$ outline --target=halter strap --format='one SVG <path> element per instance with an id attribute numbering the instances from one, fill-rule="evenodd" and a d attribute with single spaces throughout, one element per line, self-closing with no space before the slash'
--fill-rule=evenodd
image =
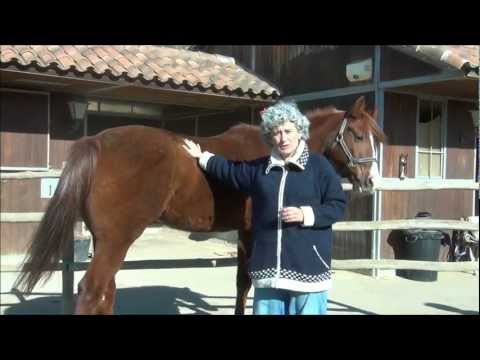
<path id="1" fill-rule="evenodd" d="M 348 119 L 346 115 L 345 115 L 338 133 L 332 145 L 330 145 L 329 150 L 330 151 L 339 143 L 348 160 L 348 167 L 352 167 L 366 163 L 375 162 L 378 160 L 373 157 L 367 157 L 357 158 L 353 156 L 346 143 L 345 143 L 343 135 L 348 123 Z"/>

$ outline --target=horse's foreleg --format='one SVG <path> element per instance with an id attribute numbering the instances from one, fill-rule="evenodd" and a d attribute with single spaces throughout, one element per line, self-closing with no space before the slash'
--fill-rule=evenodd
<path id="1" fill-rule="evenodd" d="M 238 258 L 237 269 L 237 291 L 235 309 L 235 315 L 243 315 L 245 311 L 246 304 L 248 293 L 251 287 L 251 280 L 248 274 L 247 269 L 247 263 L 249 258 L 251 254 L 251 231 L 239 231 L 238 249 L 237 260 Z"/>

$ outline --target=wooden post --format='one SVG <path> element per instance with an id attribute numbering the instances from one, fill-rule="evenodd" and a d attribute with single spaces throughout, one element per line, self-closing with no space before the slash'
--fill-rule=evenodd
<path id="1" fill-rule="evenodd" d="M 74 245 L 73 240 L 68 244 L 66 251 L 63 256 L 62 279 L 62 291 L 63 315 L 70 315 L 74 313 L 74 292 L 73 288 L 74 282 L 74 273 L 73 269 L 74 261 Z"/>

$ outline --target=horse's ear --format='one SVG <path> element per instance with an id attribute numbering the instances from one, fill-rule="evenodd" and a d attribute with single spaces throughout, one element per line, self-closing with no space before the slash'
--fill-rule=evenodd
<path id="1" fill-rule="evenodd" d="M 379 109 L 375 108 L 372 113 L 371 115 L 376 122 L 377 120 L 378 110 Z"/>
<path id="2" fill-rule="evenodd" d="M 361 117 L 363 112 L 365 111 L 365 98 L 364 96 L 360 96 L 355 102 L 350 112 L 351 113 L 353 117 Z"/>

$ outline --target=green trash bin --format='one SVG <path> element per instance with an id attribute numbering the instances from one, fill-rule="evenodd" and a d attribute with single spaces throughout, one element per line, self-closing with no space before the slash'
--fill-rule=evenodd
<path id="1" fill-rule="evenodd" d="M 403 234 L 401 244 L 401 259 L 407 260 L 428 261 L 438 261 L 440 251 L 441 243 L 445 235 L 440 230 L 431 230 L 414 229 L 402 231 Z M 397 270 L 397 275 L 411 280 L 422 281 L 437 281 L 438 277 L 438 271 L 414 270 L 406 270 Z M 431 214 L 427 212 L 422 212 L 417 214 L 416 218 L 431 218 Z"/>

